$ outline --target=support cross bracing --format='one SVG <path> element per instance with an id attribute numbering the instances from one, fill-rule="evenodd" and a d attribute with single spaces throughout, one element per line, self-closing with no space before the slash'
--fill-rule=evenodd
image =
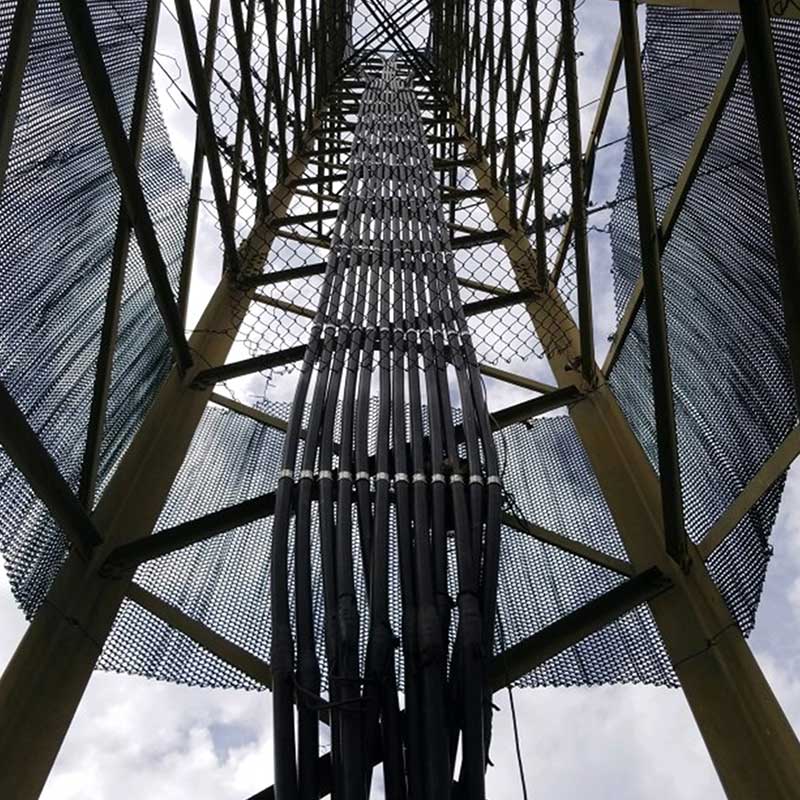
<path id="1" fill-rule="evenodd" d="M 312 60 L 312 39 L 326 37 L 350 87 L 340 92 L 330 69 L 318 80 L 317 111 L 293 160 L 286 153 L 287 99 L 278 92 L 280 65 L 275 62 L 276 23 L 267 15 L 282 178 L 267 198 L 262 173 L 268 148 L 258 128 L 243 18 L 234 19 L 243 80 L 243 118 L 255 154 L 260 216 L 248 238 L 237 249 L 209 109 L 208 73 L 203 71 L 190 3 L 180 2 L 178 11 L 229 267 L 188 347 L 203 359 L 190 367 L 162 290 L 161 305 L 183 368 L 170 375 L 89 520 L 68 488 L 48 477 L 45 457 L 8 449 L 47 504 L 87 543 L 70 556 L 0 684 L 0 708 L 8 722 L 0 736 L 3 759 L 21 765 L 1 778 L 12 797 L 37 796 L 119 606 L 126 595 L 275 690 L 279 797 L 315 797 L 332 782 L 343 798 L 364 796 L 375 755 L 361 740 L 380 731 L 386 781 L 396 796 L 450 794 L 454 748 L 461 735 L 464 756 L 458 791 L 481 799 L 487 748 L 488 698 L 492 691 L 635 606 L 647 600 L 729 797 L 795 797 L 798 744 L 702 562 L 712 551 L 695 548 L 669 513 L 680 507 L 680 488 L 663 488 L 590 353 L 587 263 L 579 265 L 583 336 L 542 264 L 541 196 L 536 199 L 539 253 L 527 239 L 525 217 L 542 175 L 531 176 L 521 209 L 514 191 L 515 136 L 498 148 L 495 110 L 483 121 L 459 82 L 462 63 L 486 75 L 491 92 L 523 81 L 511 68 L 509 3 L 497 23 L 498 56 L 468 36 L 468 16 L 457 2 L 432 15 L 431 51 L 423 55 L 414 50 L 402 28 L 420 12 L 413 7 L 394 13 L 373 7 L 379 32 L 368 38 L 373 53 L 389 44 L 405 56 L 383 68 L 371 53 L 348 52 L 347 4 L 325 11 L 334 28 L 315 27 L 288 73 L 296 90 Z M 490 430 L 566 403 L 627 551 L 628 561 L 572 546 L 566 538 L 506 515 L 502 522 L 632 578 L 628 583 L 490 663 L 485 679 L 494 607 L 493 528 L 501 523 L 499 484 Z M 302 359 L 306 368 L 287 427 L 287 459 L 276 493 L 149 538 L 217 380 Z M 132 565 L 274 512 L 277 553 L 273 555 L 273 656 L 269 666 L 130 582 Z M 522 303 L 544 347 L 559 388 L 528 386 L 546 394 L 488 418 L 465 320 L 450 248 L 495 242 L 502 245 L 519 286 L 473 304 L 481 310 Z M 250 303 L 266 299 L 254 287 L 321 273 L 315 265 L 260 276 L 276 235 L 331 249 L 311 343 L 225 365 L 231 341 Z M 297 685 L 318 695 L 319 665 L 313 665 L 313 624 L 309 628 L 310 575 L 297 572 L 299 663 L 293 656 L 285 568 L 288 522 L 294 516 L 298 549 L 310 534 L 312 498 L 320 515 L 327 604 L 340 620 L 326 635 L 329 661 L 336 669 L 333 759 L 317 764 L 317 710 Z M 637 83 L 638 55 L 633 0 L 622 0 L 622 38 L 638 170 L 637 193 L 646 241 L 644 293 L 649 317 L 662 327 L 656 223 L 647 176 L 646 114 Z M 387 659 L 386 550 L 390 503 L 400 531 L 414 531 L 418 543 L 404 555 L 404 602 L 418 618 L 404 627 L 406 711 L 402 725 Z M 455 532 L 462 606 L 451 690 L 463 699 L 463 715 L 453 721 L 443 713 L 447 609 L 442 605 L 443 543 L 450 524 Z M 114 117 L 98 106 L 128 212 L 145 244 L 156 286 L 159 259 L 136 181 L 135 150 L 131 160 Z M 302 192 L 306 167 L 317 167 L 321 202 L 341 202 L 332 236 L 322 234 L 323 206 L 307 220 L 321 225 L 315 238 L 283 231 L 293 191 Z M 373 537 L 363 552 L 372 624 L 365 677 L 381 676 L 360 689 L 352 534 L 357 529 Z M 758 122 L 782 126 L 764 15 L 746 30 L 748 56 L 767 89 Z M 779 476 L 796 452 L 796 430 L 713 532 L 715 544 Z M 368 402 L 374 365 L 382 404 L 377 453 L 368 453 L 364 413 L 333 442 L 333 396 L 357 411 Z M 452 187 L 441 196 L 447 213 L 470 194 L 487 205 L 494 229 L 446 238 L 437 183 Z M 562 64 L 570 93 L 575 91 L 570 3 L 563 3 L 568 36 L 561 38 L 544 110 L 533 113 L 546 128 Z M 324 130 L 338 126 L 359 136 L 376 132 L 393 157 L 380 161 L 369 145 L 348 153 L 323 146 Z M 581 250 L 586 175 L 575 124 L 571 152 L 573 221 Z M 76 47 L 86 66 L 97 62 L 87 15 L 64 5 Z M 659 434 L 661 479 L 678 474 L 675 434 Z M 456 370 L 465 418 L 457 426 L 451 417 L 445 363 Z M 673 226 L 705 144 L 700 138 L 672 213 Z M 423 141 L 423 113 L 441 129 L 434 161 Z M 24 3 L 19 3 L 15 57 L 26 58 Z M 714 98 L 721 107 L 742 59 L 739 41 L 729 76 Z M 660 419 L 670 416 L 668 362 L 662 371 Z M 347 256 L 346 248 L 365 236 L 374 237 L 368 258 Z M 477 190 L 460 191 L 453 180 L 466 168 L 473 172 Z M 4 81 L 1 95 L 15 102 L 17 69 Z M 297 481 L 291 450 L 302 439 L 304 464 Z M 294 704 L 299 701 L 299 770 L 295 767 Z M 305 392 L 311 388 L 311 424 L 300 427 Z M 450 462 L 441 475 L 425 456 L 437 451 Z M 668 356 L 666 338 L 651 327 L 651 346 Z M 453 521 L 442 518 L 439 498 L 451 496 Z M 423 436 L 423 412 L 444 427 Z M 779 249 L 784 272 L 793 246 L 788 236 Z M 101 70 L 86 78 L 94 92 L 103 91 Z M 444 749 L 427 764 L 420 747 Z M 57 680 L 47 666 L 54 659 L 65 665 Z M 369 78 L 358 85 L 350 76 L 358 66 Z M 510 98 L 508 112 L 512 126 L 519 99 Z M 711 111 L 704 135 L 712 135 L 717 113 Z M 571 94 L 570 119 L 576 124 L 577 97 Z M 459 440 L 466 443 L 466 464 L 456 451 Z M 411 401 L 410 423 L 405 432 L 405 403 Z"/>

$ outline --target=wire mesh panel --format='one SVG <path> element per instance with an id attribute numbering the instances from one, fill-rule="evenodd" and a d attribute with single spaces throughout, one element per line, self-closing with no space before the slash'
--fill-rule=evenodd
<path id="1" fill-rule="evenodd" d="M 5 185 L 0 202 L 0 321 L 0 376 L 71 487 L 78 490 L 121 195 L 56 0 L 42 0 L 38 7 Z M 100 484 L 105 481 L 139 425 L 154 392 L 170 368 L 168 349 L 138 246 L 132 240 L 126 268 L 114 365 L 99 471 Z M 5 454 L 1 453 L 0 482 L 5 497 L 0 541 L 16 598 L 28 616 L 34 615 L 66 553 L 66 542 Z M 156 94 L 152 91 L 141 159 L 143 184 L 172 282 L 176 286 L 184 224 L 185 186 L 160 115 Z M 138 2 L 95 2 L 91 9 L 106 64 L 125 123 L 130 124 L 144 21 L 144 6 Z M 7 48 L 14 3 L 0 9 L 0 47 Z"/>
<path id="2" fill-rule="evenodd" d="M 692 539 L 699 541 L 790 431 L 796 416 L 780 295 L 747 64 L 743 64 L 681 214 L 663 253 L 663 265 L 686 525 Z M 739 30 L 738 16 L 649 8 L 644 64 L 656 197 L 660 215 L 667 206 Z M 752 508 L 708 565 L 742 630 L 751 631 L 771 549 L 768 542 L 781 494 L 782 480 Z M 645 310 L 641 307 L 610 378 L 613 388 L 653 465 L 657 469 Z M 631 148 L 627 146 L 611 225 L 616 303 L 620 318 L 630 301 L 641 273 Z M 775 21 L 775 42 L 787 98 L 794 96 L 799 53 L 797 21 Z M 796 104 L 787 102 L 787 121 L 795 152 L 800 146 L 800 117 Z"/>

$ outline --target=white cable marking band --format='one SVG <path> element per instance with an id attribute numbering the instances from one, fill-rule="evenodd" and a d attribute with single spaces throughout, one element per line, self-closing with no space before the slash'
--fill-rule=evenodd
<path id="1" fill-rule="evenodd" d="M 437 473 L 437 474 L 432 475 L 431 480 L 432 483 L 439 482 L 445 483 L 445 476 L 442 474 Z"/>
<path id="2" fill-rule="evenodd" d="M 396 473 L 394 478 L 395 482 L 407 482 L 408 480 L 408 475 L 405 473 Z"/>
<path id="3" fill-rule="evenodd" d="M 425 474 L 421 473 L 415 473 L 413 476 L 413 481 L 414 483 L 421 482 L 427 482 L 427 479 Z"/>
<path id="4" fill-rule="evenodd" d="M 300 472 L 300 479 L 313 479 L 314 477 L 314 472 L 311 470 L 304 470 Z"/>
<path id="5" fill-rule="evenodd" d="M 338 476 L 340 481 L 341 480 L 352 480 L 352 473 L 348 471 L 340 471 Z"/>
<path id="6" fill-rule="evenodd" d="M 356 479 L 357 481 L 362 480 L 369 480 L 370 478 L 370 473 L 361 471 L 356 473 Z"/>
<path id="7" fill-rule="evenodd" d="M 333 478 L 333 472 L 326 470 L 321 470 L 318 475 L 319 480 L 325 479 L 332 480 Z"/>
<path id="8" fill-rule="evenodd" d="M 496 484 L 502 486 L 502 481 L 499 475 L 492 475 L 487 478 L 487 485 Z"/>
<path id="9" fill-rule="evenodd" d="M 377 479 L 375 480 L 382 480 L 389 481 L 391 478 L 390 474 L 385 472 L 381 472 L 376 474 L 375 478 Z"/>
<path id="10" fill-rule="evenodd" d="M 469 479 L 470 484 L 474 483 L 483 484 L 483 477 L 480 475 L 471 475 Z"/>
<path id="11" fill-rule="evenodd" d="M 450 476 L 450 482 L 458 482 L 463 483 L 464 481 L 464 477 L 459 474 L 454 474 Z"/>
<path id="12" fill-rule="evenodd" d="M 285 469 L 281 471 L 280 476 L 281 479 L 286 478 L 294 479 L 294 474 L 293 470 L 287 469 Z"/>

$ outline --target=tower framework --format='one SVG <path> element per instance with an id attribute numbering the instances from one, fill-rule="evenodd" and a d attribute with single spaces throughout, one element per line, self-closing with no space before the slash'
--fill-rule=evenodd
<path id="1" fill-rule="evenodd" d="M 366 797 L 377 763 L 391 797 L 484 797 L 494 691 L 512 682 L 535 685 L 641 680 L 681 685 L 729 797 L 797 797 L 799 744 L 744 640 L 754 621 L 784 472 L 798 451 L 800 209 L 796 191 L 798 15 L 793 3 L 662 0 L 647 10 L 647 48 L 642 62 L 635 1 L 619 0 L 620 31 L 587 145 L 582 144 L 574 10 L 570 2 L 331 3 L 208 3 L 203 52 L 195 3 L 174 2 L 190 84 L 184 92 L 198 126 L 192 175 L 184 186 L 151 87 L 160 2 L 20 0 L 3 16 L 0 142 L 4 262 L 10 308 L 3 343 L 4 550 L 17 599 L 33 621 L 0 683 L 4 795 L 37 797 L 95 665 L 198 684 L 272 688 L 277 798 Z M 622 67 L 630 128 L 610 224 L 619 323 L 604 365 L 595 363 L 588 238 L 592 177 Z M 190 337 L 184 334 L 205 168 L 224 261 L 221 280 Z M 266 372 L 292 385 L 293 403 L 247 405 L 216 390 L 241 377 Z M 553 386 L 493 365 L 526 348 L 549 363 Z M 539 396 L 501 409 L 490 408 L 482 377 L 513 383 Z M 331 751 L 319 757 L 320 725 L 330 726 Z M 538 417 L 563 407 L 569 416 Z"/>

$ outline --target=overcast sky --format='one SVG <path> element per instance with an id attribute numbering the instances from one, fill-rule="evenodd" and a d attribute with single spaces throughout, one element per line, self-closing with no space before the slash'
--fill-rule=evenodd
<path id="1" fill-rule="evenodd" d="M 210 800 L 243 799 L 272 782 L 270 698 L 268 694 L 187 688 L 129 676 L 95 673 L 43 795 L 48 800 L 130 800 L 142 798 Z M 614 800 L 715 800 L 724 796 L 680 690 L 638 686 L 518 690 L 514 694 L 520 726 L 521 744 L 530 798 Z M 775 552 L 751 645 L 794 726 L 800 725 L 800 647 L 796 633 L 800 615 L 800 470 L 790 475 L 773 538 Z M 597 96 L 615 31 L 615 4 L 597 1 L 582 9 L 581 50 L 582 100 Z M 501 711 L 497 714 L 487 789 L 491 800 L 521 797 L 506 692 L 495 696 Z M 592 267 L 599 357 L 614 320 L 606 236 L 592 236 Z M 219 250 L 213 226 L 208 219 L 201 225 L 192 309 L 197 314 L 218 277 Z M 25 627 L 3 576 L 0 585 L 0 668 L 8 660 Z M 184 109 L 172 103 L 166 82 L 157 72 L 162 107 L 185 170 L 192 153 L 191 129 Z M 618 172 L 619 150 L 609 149 L 598 164 L 595 196 L 612 195 Z M 614 139 L 625 129 L 622 92 L 611 116 L 607 138 Z M 175 32 L 165 15 L 158 50 L 165 55 L 176 46 Z M 519 399 L 514 391 L 502 391 L 490 385 L 493 401 L 503 404 Z M 536 375 L 542 362 L 513 366 Z M 590 126 L 593 107 L 585 112 L 584 131 Z"/>

